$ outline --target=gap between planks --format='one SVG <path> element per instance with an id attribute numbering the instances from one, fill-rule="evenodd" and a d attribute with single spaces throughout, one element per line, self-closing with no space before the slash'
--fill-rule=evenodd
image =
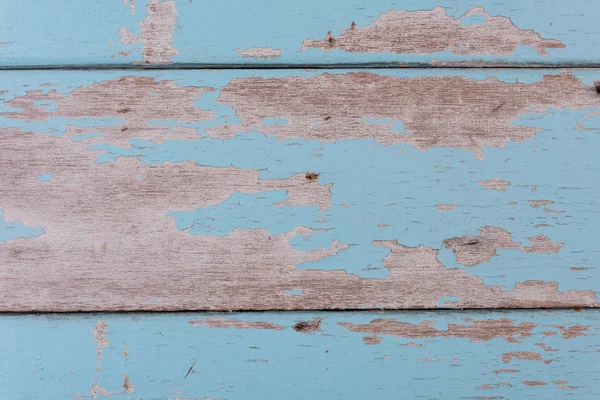
<path id="1" fill-rule="evenodd" d="M 596 310 L 599 308 L 591 307 L 555 307 L 551 308 L 407 308 L 403 309 L 395 308 L 379 308 L 319 309 L 256 309 L 234 309 L 225 311 L 221 310 L 199 309 L 163 310 L 159 309 L 147 310 L 111 310 L 105 311 L 101 309 L 94 310 L 72 311 L 26 311 L 18 312 L 10 311 L 8 312 L 0 311 L 0 317 L 20 316 L 31 315 L 66 315 L 121 314 L 182 314 L 199 313 L 222 314 L 254 314 L 283 313 L 384 313 L 394 312 L 410 314 L 413 313 L 434 313 L 438 312 L 453 313 L 473 312 L 477 313 L 496 312 L 547 312 L 571 310 L 575 312 L 582 312 L 585 310 Z"/>
<path id="2" fill-rule="evenodd" d="M 554 63 L 542 64 L 520 63 L 502 63 L 474 62 L 470 65 L 458 64 L 451 62 L 433 65 L 426 63 L 361 63 L 319 64 L 253 64 L 249 63 L 241 64 L 200 64 L 196 63 L 188 64 L 136 64 L 132 65 L 116 64 L 72 65 L 33 65 L 11 66 L 0 66 L 0 71 L 47 70 L 91 71 L 96 70 L 129 70 L 133 71 L 142 70 L 270 70 L 327 69 L 331 70 L 340 69 L 348 70 L 373 69 L 445 69 L 467 70 L 474 69 L 576 69 L 583 70 L 600 68 L 600 63 Z"/>

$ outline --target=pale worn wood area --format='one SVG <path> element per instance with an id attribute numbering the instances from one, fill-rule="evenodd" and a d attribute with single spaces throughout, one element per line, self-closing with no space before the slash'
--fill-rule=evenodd
<path id="1" fill-rule="evenodd" d="M 0 311 L 155 310 L 266 310 L 273 309 L 598 307 L 599 276 L 596 231 L 599 222 L 598 137 L 600 98 L 594 85 L 600 74 L 597 70 L 548 71 L 528 70 L 470 71 L 430 70 L 350 71 L 307 71 L 5 72 L 0 82 L 0 267 Z"/>
<path id="2" fill-rule="evenodd" d="M 598 359 L 600 323 L 597 310 L 527 311 L 498 312 L 345 312 L 229 313 L 45 315 L 1 316 L 0 398 L 40 400 L 73 398 L 144 399 L 341 399 L 381 398 L 386 399 L 448 399 L 471 398 L 516 399 L 531 397 L 549 399 L 595 399 L 600 396 Z"/>
<path id="3" fill-rule="evenodd" d="M 567 4 L 561 0 L 499 0 L 494 2 L 463 0 L 385 0 L 350 2 L 343 0 L 332 0 L 324 4 L 319 0 L 284 2 L 273 0 L 224 0 L 217 3 L 185 0 L 107 0 L 103 1 L 83 0 L 75 4 L 70 0 L 4 0 L 0 5 L 0 67 L 89 66 L 242 65 L 327 65 L 368 64 L 472 66 L 489 65 L 598 65 L 600 50 L 599 28 L 596 17 L 600 10 L 597 1 L 573 0 Z"/>

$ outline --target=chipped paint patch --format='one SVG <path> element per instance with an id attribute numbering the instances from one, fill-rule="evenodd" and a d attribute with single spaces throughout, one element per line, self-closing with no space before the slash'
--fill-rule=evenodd
<path id="1" fill-rule="evenodd" d="M 441 52 L 449 52 L 460 55 L 509 55 L 515 53 L 518 46 L 530 46 L 541 56 L 549 56 L 548 49 L 560 49 L 566 47 L 560 40 L 544 39 L 533 30 L 523 30 L 514 25 L 510 18 L 502 16 L 492 16 L 481 7 L 474 6 L 459 19 L 448 16 L 445 7 L 436 7 L 431 10 L 421 10 L 415 11 L 393 10 L 382 14 L 370 25 L 361 28 L 352 22 L 349 29 L 342 29 L 340 37 L 334 37 L 330 31 L 323 40 L 305 40 L 302 44 L 302 50 L 315 48 L 327 51 L 338 50 L 359 53 L 380 53 L 385 52 L 403 54 L 431 54 Z M 470 23 L 474 19 L 478 20 L 478 24 Z"/>
<path id="2" fill-rule="evenodd" d="M 502 354 L 502 360 L 504 363 L 508 363 L 515 359 L 533 361 L 540 361 L 546 364 L 550 364 L 553 360 L 544 360 L 541 354 L 537 352 L 523 351 L 515 351 L 511 352 Z"/>
<path id="3" fill-rule="evenodd" d="M 538 235 L 528 239 L 532 242 L 530 247 L 521 247 L 520 250 L 527 253 L 556 253 L 565 245 L 562 243 L 552 243 L 551 239 L 543 235 Z"/>
<path id="4" fill-rule="evenodd" d="M 559 329 L 561 331 L 563 339 L 568 339 L 586 335 L 587 334 L 583 332 L 590 330 L 590 326 L 585 326 L 577 325 L 569 327 L 567 327 L 560 325 L 554 325 L 554 327 Z"/>
<path id="5" fill-rule="evenodd" d="M 543 386 L 547 385 L 547 382 L 541 381 L 531 381 L 523 380 L 522 383 L 528 386 Z"/>
<path id="6" fill-rule="evenodd" d="M 243 58 L 257 58 L 270 59 L 277 58 L 281 56 L 282 52 L 281 50 L 268 47 L 253 47 L 255 48 L 250 48 L 242 50 L 243 49 L 237 49 L 236 52 L 240 53 Z"/>
<path id="7" fill-rule="evenodd" d="M 181 123 L 196 123 L 210 119 L 215 112 L 200 109 L 194 105 L 200 95 L 215 90 L 209 87 L 199 87 L 179 86 L 175 81 L 161 80 L 151 77 L 130 75 L 108 80 L 99 81 L 87 86 L 77 87 L 67 94 L 57 93 L 56 89 L 44 94 L 41 90 L 28 91 L 25 96 L 18 96 L 4 103 L 7 107 L 22 109 L 18 112 L 14 111 L 4 112 L 0 114 L 8 118 L 34 122 L 39 121 L 49 121 L 53 119 L 63 117 L 72 119 L 113 117 L 122 120 L 123 125 L 117 126 L 92 127 L 87 129 L 68 124 L 64 129 L 65 133 L 75 136 L 97 132 L 104 132 L 113 139 L 113 144 L 128 144 L 131 138 L 163 141 L 167 136 L 171 139 L 185 139 L 198 138 L 198 135 L 168 135 L 169 128 L 150 123 L 154 120 L 174 120 Z M 56 102 L 56 109 L 47 110 L 33 105 L 40 100 L 51 100 Z M 155 106 L 156 102 L 160 102 L 160 107 Z M 154 99 L 146 102 L 142 99 Z"/>
<path id="8" fill-rule="evenodd" d="M 364 336 L 363 339 L 364 343 L 368 345 L 375 345 L 380 344 L 381 340 L 379 337 L 373 336 Z"/>
<path id="9" fill-rule="evenodd" d="M 510 386 L 512 385 L 508 382 L 498 382 L 500 383 L 492 384 L 487 384 L 481 385 L 476 387 L 477 390 L 488 390 L 497 389 L 503 387 Z M 486 400 L 492 400 L 492 398 L 486 398 Z"/>
<path id="10" fill-rule="evenodd" d="M 546 200 L 528 200 L 528 204 L 533 208 L 546 207 L 544 206 L 548 205 L 554 204 L 554 201 Z"/>
<path id="11" fill-rule="evenodd" d="M 560 350 L 556 349 L 555 349 L 543 343 L 535 343 L 535 345 L 540 347 L 544 349 L 545 351 L 552 352 L 556 352 Z"/>
<path id="12" fill-rule="evenodd" d="M 132 45 L 136 42 L 141 42 L 143 51 L 143 60 L 145 63 L 158 64 L 164 64 L 171 63 L 171 58 L 180 53 L 173 47 L 172 39 L 177 23 L 177 11 L 173 0 L 166 1 L 150 0 L 146 7 L 147 15 L 145 19 L 140 23 L 141 35 L 136 38 L 134 34 L 125 28 L 121 28 L 118 33 L 121 43 L 125 45 Z M 133 2 L 131 6 L 132 10 L 136 3 Z"/>
<path id="13" fill-rule="evenodd" d="M 570 382 L 566 381 L 557 380 L 552 382 L 557 385 L 561 390 L 576 390 L 581 388 L 585 388 L 588 386 L 580 386 L 566 385 Z"/>
<path id="14" fill-rule="evenodd" d="M 522 246 L 520 242 L 513 241 L 511 234 L 505 230 L 497 227 L 487 226 L 478 229 L 480 236 L 469 236 L 457 237 L 443 240 L 445 247 L 451 249 L 456 256 L 456 262 L 469 267 L 474 266 L 489 261 L 493 256 L 497 256 L 497 249 L 518 249 L 525 253 L 556 253 L 565 245 L 561 243 L 554 244 L 548 237 L 541 235 L 529 238 L 531 245 L 530 247 Z"/>
<path id="15" fill-rule="evenodd" d="M 373 139 L 384 145 L 407 143 L 422 151 L 436 147 L 458 148 L 472 151 L 479 160 L 485 158 L 484 147 L 503 148 L 507 142 L 519 143 L 533 138 L 541 129 L 512 123 L 519 116 L 536 112 L 543 112 L 549 108 L 577 110 L 600 105 L 600 100 L 578 79 L 569 73 L 543 77 L 541 81 L 529 84 L 500 82 L 497 78 L 488 78 L 482 81 L 450 76 L 432 76 L 413 78 L 400 78 L 363 72 L 339 74 L 326 73 L 309 78 L 292 76 L 281 78 L 236 78 L 221 89 L 217 101 L 235 109 L 240 119 L 239 125 L 225 125 L 206 130 L 211 136 L 221 138 L 234 137 L 239 133 L 256 131 L 265 115 L 287 118 L 288 124 L 274 127 L 262 126 L 257 130 L 266 135 L 274 135 L 281 140 L 301 138 L 326 142 L 353 139 Z M 399 134 L 391 129 L 391 124 L 365 122 L 365 119 L 401 121 L 408 134 Z M 425 107 L 415 109 L 414 104 L 424 98 L 428 99 Z M 269 87 L 269 96 L 262 96 L 265 87 Z M 386 98 L 384 102 L 370 101 L 377 98 Z M 437 118 L 429 118 L 432 112 L 436 112 Z M 321 121 L 316 127 L 313 121 Z"/>
<path id="16" fill-rule="evenodd" d="M 492 371 L 494 374 L 498 374 L 503 373 L 513 374 L 521 372 L 520 370 L 508 369 L 500 368 L 502 369 L 499 369 Z"/>
<path id="17" fill-rule="evenodd" d="M 129 3 L 130 11 L 130 12 L 132 15 L 136 12 L 135 11 L 136 0 L 123 0 L 123 4 L 126 5 Z"/>
<path id="18" fill-rule="evenodd" d="M 458 205 L 450 204 L 437 204 L 436 206 L 439 212 L 445 212 L 454 210 L 458 208 L 459 207 Z"/>
<path id="19" fill-rule="evenodd" d="M 590 269 L 589 267 L 570 267 L 569 269 L 573 271 L 586 271 Z"/>
<path id="20" fill-rule="evenodd" d="M 90 332 L 94 338 L 96 343 L 97 355 L 98 360 L 96 364 L 96 370 L 99 370 L 100 363 L 100 359 L 102 358 L 103 349 L 109 345 L 110 343 L 106 337 L 107 330 L 106 329 L 109 325 L 104 321 L 98 321 L 94 326 L 94 330 Z"/>
<path id="21" fill-rule="evenodd" d="M 542 207 L 542 211 L 545 212 L 556 214 L 560 214 L 564 213 L 564 211 L 560 211 L 548 209 L 546 206 L 554 204 L 554 201 L 548 200 L 528 200 L 528 204 L 533 208 L 538 208 Z"/>
<path id="22" fill-rule="evenodd" d="M 418 325 L 398 321 L 390 319 L 376 319 L 367 324 L 359 325 L 343 322 L 337 323 L 340 325 L 353 332 L 369 333 L 373 335 L 379 335 L 383 334 L 406 338 L 427 338 L 438 337 L 469 338 L 472 342 L 487 341 L 497 338 L 503 338 L 506 342 L 519 343 L 519 340 L 514 336 L 518 335 L 521 338 L 526 338 L 531 336 L 536 324 L 530 323 L 522 323 L 515 325 L 512 320 L 508 319 L 477 321 L 473 321 L 471 325 L 448 324 L 448 330 L 439 330 L 434 327 L 435 321 L 425 321 Z"/>
<path id="23" fill-rule="evenodd" d="M 510 233 L 503 229 L 497 227 L 487 226 L 478 229 L 479 236 L 471 236 L 457 237 L 444 240 L 444 245 L 452 250 L 456 256 L 456 261 L 461 264 L 467 266 L 474 266 L 490 260 L 490 258 L 497 255 L 496 249 L 512 249 L 520 247 L 520 243 L 513 241 Z"/>
<path id="24" fill-rule="evenodd" d="M 282 326 L 276 325 L 271 323 L 263 322 L 253 322 L 245 321 L 223 318 L 207 318 L 209 319 L 189 321 L 189 324 L 193 326 L 200 326 L 202 325 L 213 328 L 224 328 L 247 329 L 264 329 L 281 330 L 286 329 Z"/>
<path id="25" fill-rule="evenodd" d="M 490 180 L 479 180 L 477 181 L 478 185 L 485 187 L 486 190 L 495 190 L 501 192 L 505 192 L 507 187 L 511 186 L 511 182 L 504 181 L 499 178 L 495 177 Z"/>
<path id="26" fill-rule="evenodd" d="M 134 385 L 131 381 L 127 373 L 125 373 L 124 376 L 124 381 L 123 385 L 122 385 L 126 393 L 133 393 L 135 392 Z"/>
<path id="27" fill-rule="evenodd" d="M 95 399 L 99 396 L 105 397 L 109 397 L 114 395 L 114 393 L 110 392 L 107 390 L 101 387 L 98 382 L 94 382 L 92 386 L 89 391 L 90 396 Z"/>

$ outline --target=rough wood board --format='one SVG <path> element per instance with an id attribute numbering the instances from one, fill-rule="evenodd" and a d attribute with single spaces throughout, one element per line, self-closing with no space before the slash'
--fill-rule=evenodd
<path id="1" fill-rule="evenodd" d="M 562 399 L 597 399 L 600 395 L 599 311 L 557 311 L 463 312 L 327 313 L 159 314 L 24 315 L 0 317 L 0 398 L 15 400 L 88 399 L 269 399 L 419 399 L 518 399 L 525 398 Z"/>
<path id="2" fill-rule="evenodd" d="M 599 223 L 600 159 L 600 97 L 593 85 L 600 76 L 599 70 L 430 70 L 336 71 L 50 71 L 4 72 L 0 78 L 0 210 L 0 311 L 301 309 L 519 307 L 597 307 L 600 279 L 597 227 Z"/>
<path id="3" fill-rule="evenodd" d="M 381 0 L 350 2 L 346 0 L 303 0 L 294 2 L 273 0 L 224 0 L 217 2 L 181 0 L 87 0 L 75 2 L 68 0 L 3 0 L 0 4 L 0 65 L 5 67 L 50 66 L 203 64 L 323 64 L 382 63 L 446 65 L 517 64 L 598 64 L 600 51 L 600 26 L 597 22 L 600 4 L 590 0 L 525 0 L 474 1 L 470 0 Z"/>

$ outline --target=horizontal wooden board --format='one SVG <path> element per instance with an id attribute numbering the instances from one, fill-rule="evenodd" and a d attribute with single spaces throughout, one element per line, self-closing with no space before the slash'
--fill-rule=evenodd
<path id="1" fill-rule="evenodd" d="M 0 398 L 14 400 L 83 399 L 97 398 L 120 399 L 228 399 L 448 399 L 596 399 L 600 397 L 600 374 L 599 311 L 557 311 L 463 312 L 431 312 L 377 313 L 373 312 L 200 314 L 7 315 L 0 317 L 0 380 Z"/>
<path id="2" fill-rule="evenodd" d="M 3 0 L 0 4 L 0 65 L 4 67 L 51 66 L 202 64 L 259 64 L 270 65 L 373 63 L 448 65 L 519 64 L 600 64 L 600 25 L 597 20 L 600 4 L 593 0 L 477 0 L 376 0 L 362 1 L 332 0 L 325 3 L 319 0 L 284 1 L 272 0 L 223 0 L 216 2 L 189 0 L 45 0 Z"/>
<path id="3" fill-rule="evenodd" d="M 600 277 L 597 227 L 600 223 L 600 134 L 600 96 L 593 83 L 600 78 L 599 70 L 398 70 L 333 71 L 274 70 L 266 71 L 7 71 L 0 75 L 0 307 L 1 311 L 307 309 L 537 307 L 597 307 Z"/>

